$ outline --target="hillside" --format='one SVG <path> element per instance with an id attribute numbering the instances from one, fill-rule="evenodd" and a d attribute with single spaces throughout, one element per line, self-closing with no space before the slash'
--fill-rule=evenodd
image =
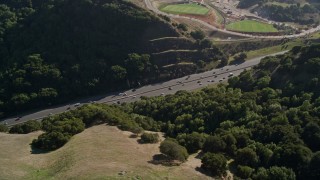
<path id="1" fill-rule="evenodd" d="M 46 179 L 50 178 L 61 179 L 116 179 L 120 178 L 141 179 L 162 179 L 166 178 L 175 179 L 210 179 L 194 169 L 200 164 L 200 159 L 192 158 L 184 165 L 175 167 L 169 167 L 157 165 L 151 163 L 154 155 L 159 154 L 158 144 L 147 144 L 143 145 L 138 143 L 136 138 L 129 138 L 131 133 L 117 130 L 117 128 L 104 125 L 100 125 L 88 129 L 72 138 L 70 142 L 62 148 L 56 151 L 44 154 L 32 154 L 29 144 L 40 132 L 33 133 L 26 135 L 9 135 L 0 133 L 0 162 L 2 166 L 0 167 L 1 179 Z"/>
<path id="2" fill-rule="evenodd" d="M 45 1 L 32 0 L 28 1 L 2 1 L 0 5 L 0 82 L 0 118 L 20 112 L 61 103 L 82 97 L 104 93 L 164 80 L 189 74 L 195 73 L 202 64 L 220 60 L 227 60 L 224 54 L 218 49 L 214 47 L 210 41 L 201 40 L 197 41 L 181 37 L 176 24 L 167 22 L 170 21 L 163 17 L 158 17 L 143 9 L 127 1 L 121 0 L 61 0 Z M 185 51 L 193 52 L 190 57 Z M 172 68 L 164 68 L 167 64 Z"/>
<path id="3" fill-rule="evenodd" d="M 163 97 L 146 98 L 129 106 L 132 112 L 150 117 L 157 121 L 165 123 L 163 130 L 169 136 L 174 138 L 190 152 L 201 149 L 203 152 L 207 152 L 209 157 L 216 158 L 221 154 L 230 160 L 234 160 L 228 167 L 237 176 L 244 179 L 272 179 L 279 177 L 286 179 L 319 179 L 319 154 L 320 150 L 319 141 L 320 126 L 319 113 L 319 66 L 320 44 L 306 47 L 295 47 L 291 52 L 281 56 L 266 58 L 254 69 L 243 72 L 240 76 L 230 79 L 228 88 L 222 85 L 215 88 L 206 88 L 199 92 L 179 92 L 175 95 Z M 209 162 L 201 164 L 209 171 L 216 172 L 217 167 Z M 209 137 L 202 137 L 209 134 Z"/>
<path id="4" fill-rule="evenodd" d="M 178 171 L 191 166 L 190 173 L 195 169 L 202 173 L 206 173 L 212 177 L 225 177 L 233 173 L 235 178 L 259 180 L 260 179 L 286 179 L 290 180 L 301 179 L 319 179 L 320 149 L 320 123 L 319 114 L 320 96 L 318 83 L 320 64 L 320 43 L 304 47 L 296 46 L 288 53 L 274 57 L 268 57 L 262 60 L 260 64 L 252 69 L 244 71 L 240 76 L 231 78 L 228 85 L 221 84 L 212 88 L 205 88 L 194 92 L 180 91 L 173 95 L 153 97 L 144 97 L 139 101 L 120 105 L 122 106 L 92 103 L 64 113 L 46 118 L 42 121 L 42 130 L 46 132 L 39 136 L 30 137 L 28 144 L 35 138 L 32 142 L 33 152 L 49 150 L 47 154 L 37 155 L 39 157 L 51 154 L 58 156 L 64 156 L 65 150 L 74 147 L 79 156 L 85 155 L 91 152 L 100 152 L 106 150 L 94 144 L 87 146 L 93 142 L 103 140 L 119 142 L 126 141 L 125 145 L 113 150 L 117 145 L 108 146 L 111 153 L 120 153 L 129 149 L 141 149 L 139 148 L 128 148 L 133 142 L 128 143 L 128 137 L 109 135 L 110 140 L 100 134 L 108 133 L 102 130 L 96 131 L 96 138 L 86 134 L 86 138 L 94 138 L 80 144 L 84 147 L 79 147 L 74 144 L 76 139 L 92 129 L 98 128 L 103 126 L 89 127 L 99 124 L 115 125 L 123 131 L 130 131 L 137 135 L 143 131 L 150 131 L 163 132 L 167 138 L 160 143 L 160 152 L 165 155 L 168 160 L 178 160 L 182 163 Z M 62 177 L 67 177 L 78 164 L 69 164 L 63 161 L 59 161 L 52 167 L 67 167 L 71 171 L 62 171 Z M 32 126 L 36 128 L 38 124 L 30 123 L 24 127 L 17 125 L 13 129 L 25 129 L 24 133 L 32 132 Z M 157 154 L 156 147 L 148 144 L 140 150 L 145 153 Z M 11 141 L 2 141 L 7 152 L 11 152 L 13 147 Z M 139 154 L 130 155 L 127 159 L 133 157 L 150 159 L 151 155 Z M 47 166 L 43 177 L 49 176 L 46 171 L 52 172 L 51 166 Z M 100 166 L 104 162 L 97 161 L 91 165 Z M 146 172 L 146 177 L 152 176 L 154 172 Z M 112 159 L 123 158 L 114 155 Z M 156 172 L 161 173 L 162 169 L 157 169 Z M 12 136 L 3 134 L 4 138 Z M 98 148 L 85 151 L 87 148 L 94 148 Z M 79 165 L 79 169 L 87 167 Z M 157 167 L 165 168 L 165 164 Z M 68 157 L 77 158 L 68 154 Z M 170 170 L 176 169 L 173 165 Z M 148 168 L 142 165 L 142 169 Z M 199 159 L 194 159 L 195 155 Z M 59 172 L 56 177 L 60 177 Z"/>

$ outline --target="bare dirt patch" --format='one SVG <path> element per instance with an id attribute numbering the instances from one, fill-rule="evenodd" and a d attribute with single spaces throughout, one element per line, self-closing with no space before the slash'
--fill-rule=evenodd
<path id="1" fill-rule="evenodd" d="M 221 26 L 218 22 L 217 24 L 217 17 L 214 11 L 211 10 L 208 14 L 204 16 L 196 15 L 182 15 L 184 16 L 192 18 L 198 19 L 205 22 L 218 28 L 221 28 Z"/>

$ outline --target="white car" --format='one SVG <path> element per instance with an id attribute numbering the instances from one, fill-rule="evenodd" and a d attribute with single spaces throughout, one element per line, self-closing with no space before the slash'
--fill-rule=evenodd
<path id="1" fill-rule="evenodd" d="M 76 107 L 80 105 L 80 103 L 76 103 L 74 106 Z"/>

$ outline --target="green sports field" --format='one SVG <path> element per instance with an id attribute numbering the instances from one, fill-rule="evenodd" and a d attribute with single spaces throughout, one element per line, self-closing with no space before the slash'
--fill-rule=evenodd
<path id="1" fill-rule="evenodd" d="M 259 32 L 263 33 L 272 32 L 277 32 L 279 31 L 275 28 L 274 28 L 272 24 L 268 24 L 256 21 L 250 20 L 244 20 L 242 21 L 236 22 L 229 24 L 226 26 L 227 30 L 243 32 Z"/>
<path id="2" fill-rule="evenodd" d="M 160 7 L 160 10 L 167 13 L 176 14 L 184 14 L 201 15 L 206 15 L 209 11 L 209 9 L 205 7 L 195 4 L 172 4 L 168 5 L 164 5 L 163 7 Z"/>

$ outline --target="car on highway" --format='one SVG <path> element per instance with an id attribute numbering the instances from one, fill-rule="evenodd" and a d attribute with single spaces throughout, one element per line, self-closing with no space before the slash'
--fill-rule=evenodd
<path id="1" fill-rule="evenodd" d="M 123 93 L 123 96 L 127 96 L 127 93 Z"/>
<path id="2" fill-rule="evenodd" d="M 132 98 L 136 98 L 136 96 L 132 96 Z"/>
<path id="3" fill-rule="evenodd" d="M 170 87 L 167 89 L 172 90 L 172 87 Z"/>
<path id="4" fill-rule="evenodd" d="M 123 96 L 123 93 L 120 93 L 117 95 L 122 96 Z"/>
<path id="5" fill-rule="evenodd" d="M 213 74 L 216 74 L 216 72 L 213 72 Z"/>
<path id="6" fill-rule="evenodd" d="M 22 117 L 18 117 L 14 120 L 16 121 L 20 120 Z"/>
<path id="7" fill-rule="evenodd" d="M 222 82 L 224 80 L 220 79 L 219 82 Z"/>
<path id="8" fill-rule="evenodd" d="M 81 103 L 77 103 L 73 105 L 76 107 L 81 105 L 79 104 Z"/>
<path id="9" fill-rule="evenodd" d="M 197 81 L 197 83 L 201 83 L 201 81 Z"/>
<path id="10" fill-rule="evenodd" d="M 233 76 L 234 74 L 233 73 L 229 73 L 229 77 Z"/>
<path id="11" fill-rule="evenodd" d="M 161 93 L 162 96 L 166 95 L 164 94 L 166 93 Z"/>
<path id="12" fill-rule="evenodd" d="M 205 77 L 203 76 L 199 77 L 202 79 Z"/>

